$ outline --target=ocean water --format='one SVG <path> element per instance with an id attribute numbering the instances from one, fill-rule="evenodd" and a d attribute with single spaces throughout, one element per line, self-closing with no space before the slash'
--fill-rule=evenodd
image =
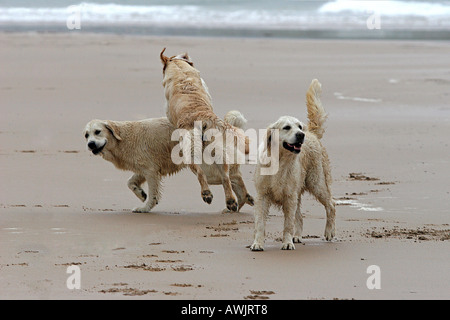
<path id="1" fill-rule="evenodd" d="M 384 1 L 380 0 L 362 1 L 337 0 L 333 1 L 305 0 L 157 0 L 150 1 L 138 0 L 125 1 L 103 0 L 95 0 L 91 2 L 79 2 L 67 0 L 0 0 L 0 31 L 75 32 L 101 32 L 127 34 L 214 36 L 237 36 L 319 38 L 416 39 L 429 39 L 450 40 L 450 1 Z"/>

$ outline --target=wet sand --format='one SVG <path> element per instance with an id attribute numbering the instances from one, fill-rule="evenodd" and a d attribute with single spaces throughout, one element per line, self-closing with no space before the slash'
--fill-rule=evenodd
<path id="1" fill-rule="evenodd" d="M 113 36 L 109 35 L 0 34 L 0 97 L 2 114 L 0 118 L 0 299 L 386 299 L 449 299 L 450 267 L 449 172 L 450 98 L 449 43 L 440 42 L 289 40 Z M 332 192 L 337 202 L 337 237 L 332 243 L 324 242 L 325 210 L 309 195 L 303 200 L 304 242 L 293 251 L 280 251 L 283 215 L 273 208 L 268 219 L 265 252 L 251 252 L 248 247 L 253 241 L 253 209 L 246 205 L 239 213 L 221 214 L 225 202 L 222 187 L 212 186 L 214 198 L 212 205 L 203 204 L 197 179 L 187 170 L 165 180 L 162 198 L 151 214 L 137 214 L 130 211 L 141 203 L 127 187 L 126 182 L 131 173 L 116 170 L 113 165 L 87 152 L 82 130 L 90 119 L 132 120 L 164 116 L 164 98 L 159 53 L 164 46 L 170 56 L 187 50 L 208 85 L 216 113 L 221 117 L 230 109 L 240 110 L 248 120 L 247 128 L 262 129 L 282 115 L 293 115 L 306 122 L 305 94 L 311 80 L 318 77 L 323 87 L 322 103 L 329 114 L 323 142 L 330 156 L 333 178 Z M 69 290 L 66 285 L 67 267 L 77 265 L 81 272 L 81 289 Z M 381 289 L 369 290 L 366 285 L 370 265 L 379 265 L 381 272 Z M 242 169 L 245 182 L 251 194 L 255 195 L 252 165 L 244 165 Z"/>

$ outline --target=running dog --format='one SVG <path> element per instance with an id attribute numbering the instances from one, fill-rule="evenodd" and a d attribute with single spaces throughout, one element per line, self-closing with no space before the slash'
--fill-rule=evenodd
<path id="1" fill-rule="evenodd" d="M 106 160 L 113 163 L 116 168 L 134 172 L 133 176 L 128 180 L 128 186 L 135 195 L 143 202 L 147 201 L 144 207 L 133 208 L 133 212 L 149 212 L 158 202 L 161 196 L 160 188 L 163 177 L 175 174 L 187 166 L 183 164 L 175 164 L 171 157 L 172 149 L 179 143 L 172 140 L 172 134 L 175 128 L 166 117 L 135 121 L 92 120 L 86 126 L 84 132 L 88 150 L 95 155 L 100 155 Z M 253 206 L 254 200 L 247 190 L 241 175 L 239 164 L 230 165 L 230 177 L 232 188 L 238 198 L 238 212 L 246 202 Z M 222 184 L 221 173 L 216 164 L 208 165 L 203 163 L 201 167 L 206 174 L 207 182 L 212 185 Z M 246 120 L 239 111 L 229 111 L 225 117 L 225 122 L 241 126 L 245 125 Z M 146 180 L 148 187 L 148 194 L 140 187 Z"/>

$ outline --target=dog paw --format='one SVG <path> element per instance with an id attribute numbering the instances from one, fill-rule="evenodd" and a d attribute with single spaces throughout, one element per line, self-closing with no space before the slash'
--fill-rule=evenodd
<path id="1" fill-rule="evenodd" d="M 226 201 L 226 203 L 227 209 L 233 212 L 236 212 L 238 209 L 238 205 L 235 199 L 230 199 Z"/>
<path id="2" fill-rule="evenodd" d="M 332 241 L 335 236 L 335 229 L 332 227 L 328 228 L 325 229 L 324 237 L 325 235 L 325 240 L 330 241 Z"/>
<path id="3" fill-rule="evenodd" d="M 247 194 L 246 197 L 247 197 L 247 201 L 246 201 L 249 205 L 254 206 L 254 204 L 255 202 L 253 197 L 249 194 Z"/>
<path id="4" fill-rule="evenodd" d="M 212 191 L 206 190 L 202 192 L 202 197 L 203 201 L 209 204 L 211 204 L 213 199 L 213 196 L 211 192 Z"/>
<path id="5" fill-rule="evenodd" d="M 291 242 L 287 242 L 289 243 L 284 243 L 281 248 L 281 250 L 295 250 L 295 247 L 293 243 Z"/>
<path id="6" fill-rule="evenodd" d="M 144 207 L 137 207 L 133 209 L 132 212 L 137 213 L 148 213 L 152 210 L 150 208 Z"/>
<path id="7" fill-rule="evenodd" d="M 130 187 L 130 188 L 135 195 L 143 202 L 145 202 L 147 198 L 147 195 L 144 190 L 143 191 L 140 187 L 134 186 Z"/>
<path id="8" fill-rule="evenodd" d="M 250 246 L 250 250 L 253 251 L 264 251 L 264 249 L 263 245 L 260 244 L 255 242 L 256 243 L 254 243 Z"/>
<path id="9" fill-rule="evenodd" d="M 293 243 L 301 243 L 302 238 L 298 236 L 294 236 L 293 239 Z"/>
<path id="10" fill-rule="evenodd" d="M 325 240 L 328 241 L 332 241 L 334 237 L 334 234 L 330 233 L 325 233 Z"/>

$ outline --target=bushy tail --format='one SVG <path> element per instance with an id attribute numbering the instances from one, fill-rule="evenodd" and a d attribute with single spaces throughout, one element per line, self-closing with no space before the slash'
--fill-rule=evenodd
<path id="1" fill-rule="evenodd" d="M 242 129 L 244 128 L 247 122 L 247 121 L 241 112 L 234 110 L 230 111 L 225 115 L 224 121 L 235 127 Z"/>
<path id="2" fill-rule="evenodd" d="M 317 79 L 313 79 L 311 83 L 306 95 L 306 101 L 308 117 L 309 122 L 308 125 L 308 130 L 316 135 L 320 139 L 321 139 L 325 130 L 324 125 L 325 120 L 326 122 L 327 115 L 322 105 L 320 100 L 321 90 L 321 84 Z"/>
<path id="3" fill-rule="evenodd" d="M 236 110 L 232 110 L 227 113 L 224 118 L 224 121 L 232 126 L 243 130 L 247 122 L 247 120 L 243 115 L 242 113 Z M 249 143 L 250 143 L 249 139 L 246 135 L 245 138 L 245 154 L 249 154 Z"/>

